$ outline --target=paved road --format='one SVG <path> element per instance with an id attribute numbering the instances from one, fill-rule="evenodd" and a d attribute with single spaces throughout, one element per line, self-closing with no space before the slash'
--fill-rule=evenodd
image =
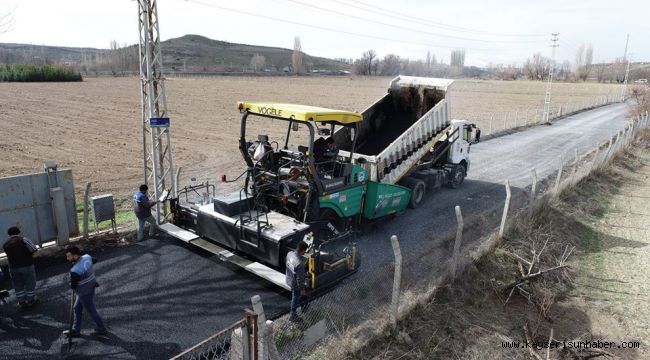
<path id="1" fill-rule="evenodd" d="M 243 308 L 250 308 L 250 297 L 256 294 L 261 296 L 266 309 L 277 312 L 289 302 L 277 289 L 239 269 L 226 265 L 203 252 L 188 248 L 182 243 L 173 239 L 152 239 L 131 246 L 110 248 L 92 254 L 98 258 L 96 271 L 100 284 L 96 298 L 98 307 L 112 333 L 109 338 L 101 340 L 88 336 L 75 340 L 76 345 L 68 358 L 155 359 L 169 358 L 243 317 Z M 14 300 L 0 310 L 0 359 L 47 359 L 60 357 L 65 341 L 59 334 L 67 327 L 70 292 L 66 284 L 69 265 L 61 259 L 38 264 L 38 295 L 42 300 L 38 307 L 24 311 L 19 310 Z M 94 326 L 86 314 L 82 326 L 87 334 Z"/>
<path id="2" fill-rule="evenodd" d="M 110 339 L 100 341 L 87 337 L 79 340 L 72 357 L 129 358 L 153 359 L 166 358 L 210 335 L 241 317 L 243 308 L 250 306 L 249 298 L 255 294 L 261 295 L 268 312 L 277 313 L 285 308 L 287 300 L 278 290 L 243 271 L 222 263 L 211 256 L 170 239 L 149 240 L 129 247 L 111 248 L 96 254 L 100 261 L 96 267 L 101 286 L 98 292 L 98 305 L 112 331 Z M 550 126 L 541 126 L 485 141 L 472 147 L 472 164 L 468 178 L 460 190 L 443 189 L 428 197 L 420 208 L 378 225 L 359 240 L 359 249 L 363 259 L 362 270 L 346 282 L 353 286 L 354 282 L 393 258 L 389 237 L 392 233 L 400 236 L 403 253 L 415 253 L 435 235 L 453 230 L 455 225 L 454 206 L 460 204 L 466 217 L 501 205 L 504 197 L 503 181 L 510 178 L 515 194 L 530 183 L 530 169 L 536 168 L 540 178 L 555 172 L 561 157 L 572 157 L 575 149 L 582 153 L 605 141 L 624 126 L 626 106 L 618 104 L 579 114 L 557 122 Z M 65 281 L 68 265 L 60 260 L 39 267 L 39 294 L 44 301 L 37 309 L 22 312 L 15 309 L 15 302 L 0 310 L 0 359 L 35 359 L 59 356 L 64 342 L 59 336 L 67 321 L 68 302 Z M 91 325 L 86 321 L 86 330 Z"/>
<path id="3" fill-rule="evenodd" d="M 532 183 L 531 169 L 535 168 L 539 179 L 556 173 L 561 158 L 567 161 L 574 158 L 576 148 L 579 154 L 584 154 L 606 141 L 624 127 L 627 106 L 623 104 L 615 104 L 575 115 L 555 122 L 551 125 L 543 125 L 491 139 L 472 146 L 471 151 L 471 164 L 468 176 L 463 185 L 457 189 L 443 188 L 428 196 L 420 208 L 408 211 L 392 221 L 386 221 L 358 241 L 359 250 L 363 257 L 361 273 L 373 271 L 377 266 L 393 261 L 389 237 L 394 234 L 399 235 L 402 251 L 407 253 L 417 251 L 434 236 L 448 233 L 455 230 L 456 222 L 454 206 L 460 205 L 465 218 L 502 205 L 505 198 L 504 182 L 508 178 L 512 187 L 513 197 Z"/>

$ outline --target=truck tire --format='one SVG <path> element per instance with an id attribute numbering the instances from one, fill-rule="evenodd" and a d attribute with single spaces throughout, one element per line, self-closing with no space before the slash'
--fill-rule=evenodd
<path id="1" fill-rule="evenodd" d="M 449 180 L 448 185 L 451 188 L 458 188 L 463 182 L 466 175 L 466 174 L 464 166 L 460 165 L 454 165 L 454 166 L 451 171 Z"/>
<path id="2" fill-rule="evenodd" d="M 408 206 L 409 208 L 414 209 L 420 206 L 424 198 L 425 192 L 426 192 L 426 188 L 425 184 L 422 180 L 414 178 L 406 178 L 402 181 L 402 185 L 410 189 L 411 191 L 411 195 Z"/>

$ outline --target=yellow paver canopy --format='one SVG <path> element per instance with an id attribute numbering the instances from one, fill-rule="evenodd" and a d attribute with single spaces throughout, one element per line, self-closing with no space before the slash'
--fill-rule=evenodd
<path id="1" fill-rule="evenodd" d="M 247 111 L 254 114 L 296 121 L 307 122 L 311 121 L 316 122 L 336 123 L 343 125 L 353 124 L 362 120 L 362 115 L 358 113 L 312 106 L 282 103 L 266 102 L 238 102 L 238 108 L 242 111 Z"/>

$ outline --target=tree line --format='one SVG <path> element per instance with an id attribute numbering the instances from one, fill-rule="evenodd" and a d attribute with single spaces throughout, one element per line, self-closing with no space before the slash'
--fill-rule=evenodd
<path id="1" fill-rule="evenodd" d="M 4 65 L 0 65 L 0 82 L 49 82 L 72 81 L 82 81 L 82 77 L 80 73 L 68 68 L 57 66 L 47 66 L 29 65 L 6 64 Z"/>
<path id="2" fill-rule="evenodd" d="M 583 44 L 577 50 L 574 64 L 567 60 L 560 63 L 553 64 L 552 59 L 544 56 L 538 52 L 529 57 L 521 64 L 498 64 L 490 63 L 484 69 L 473 66 L 465 66 L 466 53 L 464 49 L 456 49 L 451 51 L 448 65 L 443 61 L 438 61 L 435 54 L 427 53 L 424 60 L 414 60 L 401 57 L 395 54 L 387 54 L 382 58 L 373 50 L 368 50 L 362 53 L 361 57 L 352 61 L 354 74 L 365 75 L 393 76 L 398 74 L 420 76 L 488 78 L 506 80 L 526 79 L 543 81 L 548 79 L 552 65 L 554 65 L 554 78 L 561 81 L 585 81 L 593 79 L 599 82 L 610 82 L 619 83 L 624 81 L 626 64 L 626 60 L 622 58 L 617 58 L 611 63 L 593 64 L 593 46 Z M 630 70 L 630 79 L 650 77 L 650 68 Z"/>

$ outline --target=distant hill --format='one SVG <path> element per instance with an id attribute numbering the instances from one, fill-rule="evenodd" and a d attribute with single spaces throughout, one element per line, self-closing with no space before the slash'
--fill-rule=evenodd
<path id="1" fill-rule="evenodd" d="M 232 43 L 210 39 L 200 35 L 186 35 L 181 37 L 167 40 L 162 43 L 163 62 L 166 71 L 209 72 L 233 72 L 252 71 L 251 59 L 257 55 L 256 67 L 258 71 L 275 72 L 290 71 L 293 50 L 282 48 Z M 79 48 L 22 44 L 0 43 L 0 63 L 14 64 L 21 63 L 66 65 L 88 72 L 96 71 L 100 72 L 109 71 L 117 72 L 124 71 L 138 71 L 138 44 L 115 49 Z M 303 53 L 304 70 L 311 72 L 334 72 L 350 70 L 351 65 L 337 60 L 312 56 Z"/>
<path id="2" fill-rule="evenodd" d="M 293 50 L 282 48 L 232 43 L 210 39 L 199 35 L 187 35 L 182 37 L 168 40 L 162 43 L 163 54 L 165 67 L 181 70 L 185 68 L 189 71 L 207 71 L 211 69 L 225 71 L 230 68 L 241 69 L 250 67 L 251 60 L 256 54 L 265 58 L 265 69 L 282 71 L 284 67 L 291 65 Z M 308 70 L 349 70 L 350 65 L 335 60 L 303 54 L 303 62 Z"/>

